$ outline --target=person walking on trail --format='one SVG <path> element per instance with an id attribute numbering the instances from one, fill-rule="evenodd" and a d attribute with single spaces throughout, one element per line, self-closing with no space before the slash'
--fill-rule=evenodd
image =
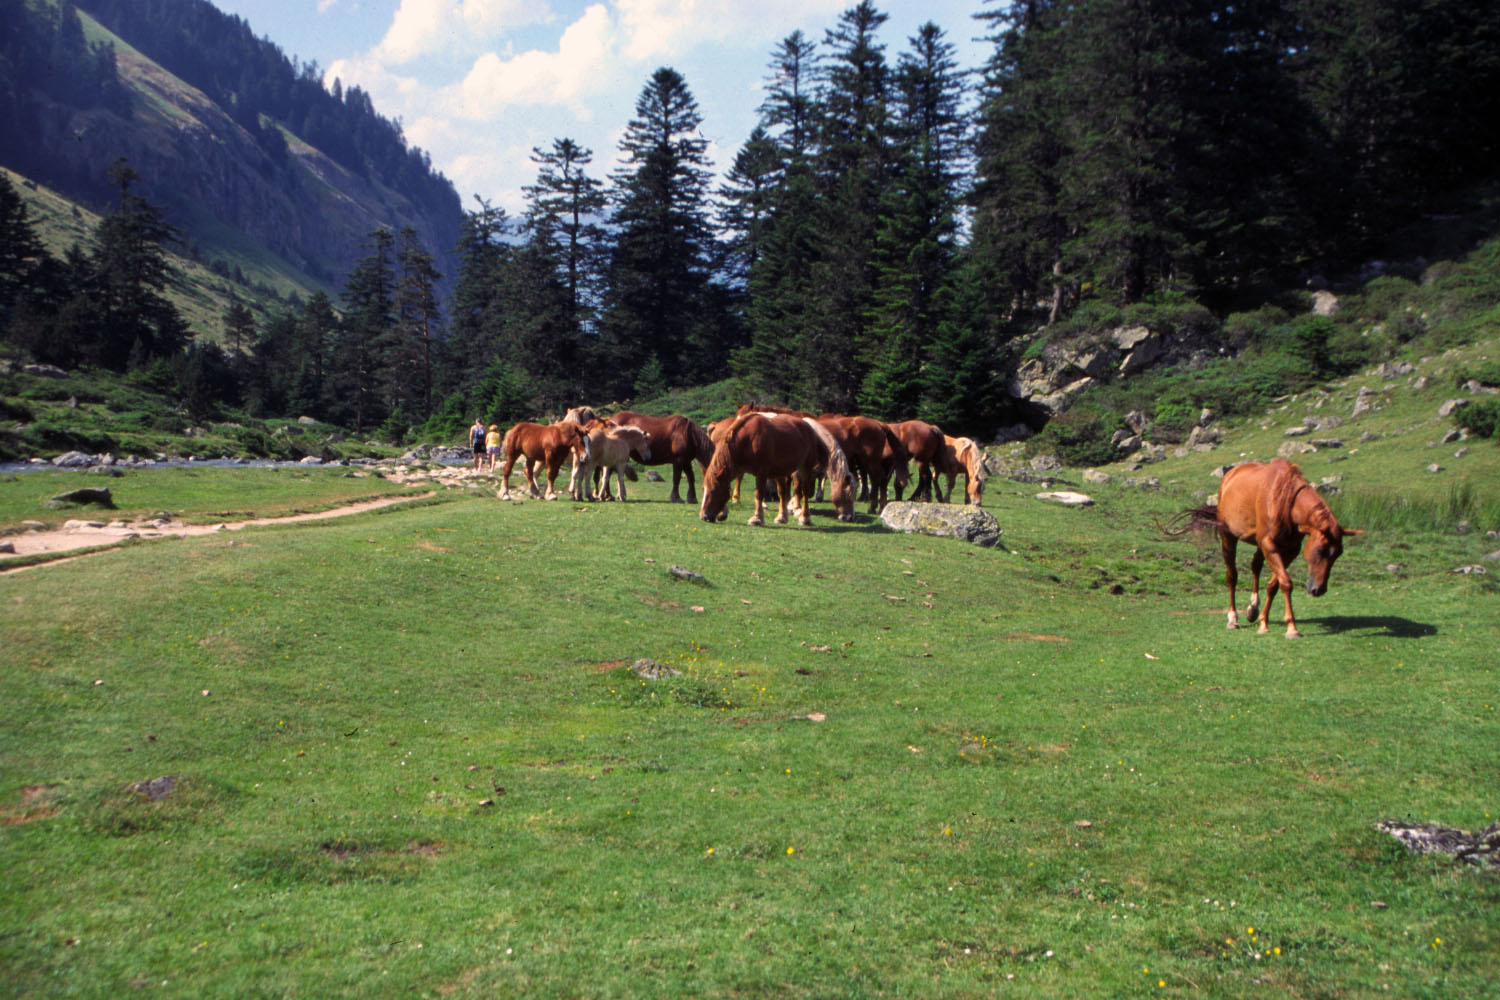
<path id="1" fill-rule="evenodd" d="M 474 423 L 469 430 L 469 437 L 473 458 L 473 471 L 479 471 L 486 452 L 486 429 L 481 418 L 477 417 Z"/>
<path id="2" fill-rule="evenodd" d="M 502 436 L 496 424 L 490 424 L 485 439 L 485 445 L 488 463 L 488 471 L 493 474 L 502 449 Z"/>

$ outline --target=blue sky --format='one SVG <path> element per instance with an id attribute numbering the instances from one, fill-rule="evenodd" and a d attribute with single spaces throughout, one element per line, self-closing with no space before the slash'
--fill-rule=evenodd
<path id="1" fill-rule="evenodd" d="M 255 32 L 305 62 L 316 60 L 327 76 L 368 90 L 381 114 L 401 120 L 409 142 L 423 148 L 455 185 L 467 208 L 475 207 L 474 194 L 516 213 L 522 205 L 521 188 L 536 178 L 530 150 L 565 136 L 595 152 L 591 173 L 603 179 L 613 166 L 618 143 L 643 86 L 657 66 L 671 66 L 682 74 L 698 102 L 712 157 L 721 168 L 730 162 L 754 125 L 772 49 L 795 29 L 819 43 L 851 0 L 329 0 L 213 0 L 223 10 L 243 17 Z M 892 63 L 921 24 L 931 19 L 946 31 L 963 67 L 979 67 L 990 49 L 976 38 L 984 27 L 971 16 L 986 6 L 984 0 L 877 0 L 877 8 L 890 16 L 881 35 Z"/>

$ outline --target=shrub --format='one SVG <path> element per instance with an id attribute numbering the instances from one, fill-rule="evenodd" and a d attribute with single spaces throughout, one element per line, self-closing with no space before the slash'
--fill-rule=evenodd
<path id="1" fill-rule="evenodd" d="M 1044 429 L 1027 442 L 1030 453 L 1054 452 L 1064 464 L 1075 467 L 1106 464 L 1119 458 L 1118 448 L 1109 440 L 1121 425 L 1117 417 L 1080 401 L 1072 408 L 1053 418 Z"/>
<path id="2" fill-rule="evenodd" d="M 1493 398 L 1475 402 L 1455 412 L 1453 418 L 1456 424 L 1467 429 L 1470 433 L 1483 438 L 1492 439 L 1500 434 L 1500 398 Z"/>
<path id="3" fill-rule="evenodd" d="M 1492 361 L 1486 361 L 1460 366 L 1455 373 L 1455 386 L 1461 387 L 1471 380 L 1476 381 L 1485 386 L 1500 387 L 1500 362 Z"/>

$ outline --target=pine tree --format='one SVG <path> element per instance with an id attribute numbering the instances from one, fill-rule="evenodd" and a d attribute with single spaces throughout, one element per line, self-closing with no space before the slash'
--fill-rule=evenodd
<path id="1" fill-rule="evenodd" d="M 506 304 L 501 295 L 502 269 L 512 252 L 506 238 L 512 228 L 504 210 L 476 197 L 480 208 L 465 214 L 456 251 L 458 267 L 450 299 L 449 342 L 437 379 L 439 395 L 468 394 L 477 383 L 483 370 L 498 353 L 499 345 L 491 334 L 498 329 Z"/>
<path id="2" fill-rule="evenodd" d="M 592 161 L 593 152 L 566 138 L 558 138 L 549 152 L 534 148 L 532 159 L 539 167 L 536 184 L 524 189 L 528 202 L 527 225 L 537 250 L 555 261 L 568 292 L 567 322 L 580 335 L 592 325 L 592 300 L 596 290 L 607 237 L 599 220 L 607 204 L 602 182 L 587 175 L 586 169 Z"/>
<path id="3" fill-rule="evenodd" d="M 35 290 L 39 274 L 48 255 L 30 220 L 27 205 L 10 181 L 7 174 L 0 173 L 0 332 L 5 331 L 10 310 L 19 299 Z"/>
<path id="4" fill-rule="evenodd" d="M 831 50 L 825 68 L 815 165 L 819 188 L 817 227 L 819 258 L 812 267 L 810 315 L 795 349 L 818 362 L 808 370 L 800 394 L 814 408 L 852 411 L 864 373 L 861 354 L 869 351 L 866 319 L 876 279 L 870 256 L 879 228 L 880 197 L 891 169 L 888 127 L 888 68 L 876 34 L 888 17 L 864 0 L 840 16 L 838 27 L 827 32 L 825 43 Z"/>
<path id="5" fill-rule="evenodd" d="M 89 261 L 92 280 L 88 284 L 95 320 L 85 352 L 87 359 L 114 370 L 124 370 L 132 356 L 147 359 L 172 356 L 181 350 L 187 339 L 186 325 L 164 293 L 171 277 L 165 245 L 178 239 L 178 231 L 166 222 L 163 211 L 131 191 L 139 176 L 122 158 L 109 169 L 109 176 L 119 189 L 118 210 L 101 218 L 92 236 Z"/>
<path id="6" fill-rule="evenodd" d="M 601 360 L 616 392 L 629 390 L 635 374 L 653 354 L 660 359 L 667 378 L 673 384 L 710 375 L 706 360 L 717 345 L 720 317 L 709 315 L 709 234 L 707 196 L 710 174 L 697 103 L 680 74 L 665 66 L 655 72 L 641 94 L 619 149 L 625 167 L 612 175 L 615 240 L 601 325 Z"/>
<path id="7" fill-rule="evenodd" d="M 221 317 L 225 342 L 229 350 L 236 354 L 241 354 L 250 350 L 256 340 L 256 325 L 254 315 L 247 305 L 235 298 Z"/>
<path id="8" fill-rule="evenodd" d="M 445 338 L 441 310 L 437 300 L 436 285 L 441 278 L 432 255 L 424 248 L 414 228 L 408 225 L 399 232 L 396 250 L 399 266 L 393 301 L 395 323 L 387 377 L 389 405 L 393 412 L 400 411 L 409 419 L 426 420 L 434 411 L 434 371 L 440 364 L 440 355 Z"/>
<path id="9" fill-rule="evenodd" d="M 951 46 L 936 25 L 928 21 L 911 40 L 911 49 L 903 54 L 897 68 L 892 129 L 896 161 L 881 201 L 881 223 L 874 254 L 877 275 L 868 315 L 860 402 L 865 410 L 890 420 L 918 415 L 924 392 L 924 379 L 932 376 L 927 354 L 941 327 L 956 248 L 959 166 L 966 133 L 961 108 L 963 87 Z"/>
<path id="10" fill-rule="evenodd" d="M 343 295 L 345 310 L 331 355 L 326 387 L 331 393 L 327 408 L 333 417 L 360 432 L 383 421 L 388 414 L 384 402 L 395 321 L 394 304 L 396 282 L 395 237 L 387 228 L 371 231 L 366 240 L 367 255 L 358 260 L 346 279 Z"/>

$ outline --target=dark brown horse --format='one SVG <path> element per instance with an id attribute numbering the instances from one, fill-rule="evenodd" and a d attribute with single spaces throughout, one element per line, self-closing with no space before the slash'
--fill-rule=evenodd
<path id="1" fill-rule="evenodd" d="M 679 495 L 679 482 L 685 474 L 687 481 L 687 503 L 697 503 L 692 463 L 696 461 L 705 468 L 713 456 L 713 446 L 706 432 L 689 418 L 681 415 L 658 417 L 640 414 L 629 411 L 621 411 L 608 419 L 618 426 L 638 427 L 649 436 L 649 459 L 639 454 L 631 456 L 641 463 L 650 465 L 671 464 L 673 469 L 672 489 L 668 501 L 675 503 L 684 502 Z"/>
<path id="2" fill-rule="evenodd" d="M 888 487 L 893 474 L 898 475 L 898 488 L 905 485 L 905 473 L 909 457 L 906 448 L 886 425 L 869 417 L 825 414 L 818 418 L 832 433 L 845 453 L 852 472 L 861 478 L 865 496 L 869 502 L 869 513 L 876 513 L 886 504 Z"/>
<path id="3" fill-rule="evenodd" d="M 1343 538 L 1364 533 L 1360 530 L 1342 528 L 1325 502 L 1299 470 L 1284 458 L 1278 458 L 1267 464 L 1247 462 L 1228 470 L 1222 479 L 1217 506 L 1189 511 L 1194 526 L 1214 527 L 1219 532 L 1229 594 L 1228 628 L 1238 628 L 1235 598 L 1237 575 L 1235 560 L 1237 543 L 1244 540 L 1257 546 L 1251 562 L 1253 593 L 1245 617 L 1259 622 L 1258 631 L 1267 634 L 1269 610 L 1278 590 L 1283 594 L 1287 638 L 1298 638 L 1290 596 L 1292 584 L 1288 566 L 1297 557 L 1299 546 L 1310 571 L 1305 591 L 1314 598 L 1326 593 L 1330 570 L 1342 552 Z M 1264 606 L 1259 606 L 1260 572 L 1268 564 L 1271 571 Z"/>
<path id="4" fill-rule="evenodd" d="M 809 524 L 809 494 L 818 468 L 826 468 L 832 491 L 832 500 L 839 520 L 853 520 L 853 497 L 849 487 L 848 465 L 840 448 L 828 430 L 812 418 L 752 413 L 736 418 L 720 438 L 704 474 L 704 496 L 699 515 L 704 521 L 715 522 L 725 510 L 733 480 L 744 473 L 757 477 L 756 510 L 748 522 L 753 525 L 764 524 L 763 512 L 768 482 L 791 479 L 791 490 L 780 490 L 779 512 L 775 523 L 786 523 L 789 493 L 794 494 L 798 507 L 799 524 Z"/>
<path id="5" fill-rule="evenodd" d="M 939 502 L 946 502 L 935 482 L 933 467 L 940 461 L 945 445 L 945 438 L 941 430 L 933 425 L 920 420 L 908 420 L 889 425 L 892 431 L 908 451 L 910 458 L 917 463 L 919 475 L 917 485 L 912 494 L 912 500 L 924 499 L 931 501 L 935 492 Z M 897 500 L 901 500 L 903 488 L 898 479 Z"/>
<path id="6" fill-rule="evenodd" d="M 544 425 L 521 421 L 509 429 L 504 440 L 505 460 L 502 473 L 501 499 L 510 499 L 509 480 L 515 460 L 525 458 L 525 474 L 530 495 L 534 498 L 542 498 L 534 473 L 537 468 L 545 466 L 547 487 L 545 499 L 552 500 L 557 498 L 554 483 L 564 458 L 572 455 L 575 463 L 589 458 L 590 450 L 588 438 L 582 427 L 574 423 L 563 423 Z"/>

